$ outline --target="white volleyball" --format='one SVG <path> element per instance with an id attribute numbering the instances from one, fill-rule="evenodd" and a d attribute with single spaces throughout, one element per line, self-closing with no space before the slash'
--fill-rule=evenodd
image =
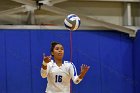
<path id="1" fill-rule="evenodd" d="M 73 14 L 68 15 L 65 19 L 64 22 L 65 27 L 71 31 L 74 31 L 78 29 L 80 25 L 81 24 L 80 19 L 77 15 Z"/>

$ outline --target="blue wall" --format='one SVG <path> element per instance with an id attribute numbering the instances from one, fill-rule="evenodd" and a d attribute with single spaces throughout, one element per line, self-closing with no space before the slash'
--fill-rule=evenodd
<path id="1" fill-rule="evenodd" d="M 73 93 L 85 93 L 89 92 L 94 93 L 134 93 L 135 86 L 134 79 L 138 73 L 133 63 L 134 59 L 133 54 L 133 39 L 129 38 L 128 35 L 121 33 L 113 31 L 87 31 L 81 30 L 83 31 L 76 31 L 72 33 L 73 45 L 73 62 L 76 66 L 79 73 L 80 71 L 80 67 L 82 63 L 92 66 L 86 75 L 82 82 L 78 85 L 72 85 L 72 89 Z M 16 30 L 0 30 L 0 87 L 0 93 L 44 93 L 46 86 L 47 79 L 41 79 L 40 73 L 40 69 L 42 62 L 42 55 L 44 52 L 49 55 L 50 44 L 52 41 L 56 41 L 61 42 L 64 46 L 65 50 L 65 54 L 64 59 L 66 60 L 70 60 L 70 41 L 69 37 L 70 35 L 69 31 L 61 30 L 20 30 L 22 31 Z"/>
<path id="2" fill-rule="evenodd" d="M 134 66 L 134 73 L 135 71 L 134 76 L 135 80 L 134 85 L 135 83 L 134 89 L 135 87 L 135 93 L 140 93 L 140 29 L 137 33 L 137 35 L 134 41 L 134 64 L 133 62 Z"/>

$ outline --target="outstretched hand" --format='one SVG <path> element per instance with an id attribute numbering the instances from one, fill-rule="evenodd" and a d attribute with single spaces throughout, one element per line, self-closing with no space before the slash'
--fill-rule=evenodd
<path id="1" fill-rule="evenodd" d="M 89 69 L 91 67 L 84 64 L 82 64 L 81 68 L 81 72 L 84 73 L 86 73 Z"/>
<path id="2" fill-rule="evenodd" d="M 79 78 L 81 78 L 82 79 L 85 75 L 89 69 L 91 67 L 84 64 L 82 64 L 81 69 L 81 75 L 80 73 Z"/>

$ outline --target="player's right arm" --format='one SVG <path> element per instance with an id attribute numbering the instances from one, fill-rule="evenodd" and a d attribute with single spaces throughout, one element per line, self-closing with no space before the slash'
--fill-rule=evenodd
<path id="1" fill-rule="evenodd" d="M 51 60 L 51 56 L 45 56 L 45 54 L 43 54 L 43 60 L 41 68 L 41 74 L 42 78 L 46 78 L 48 73 L 49 65 L 48 64 Z"/>

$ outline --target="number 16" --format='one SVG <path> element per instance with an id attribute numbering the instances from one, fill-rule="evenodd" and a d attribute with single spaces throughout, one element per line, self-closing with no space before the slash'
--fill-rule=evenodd
<path id="1" fill-rule="evenodd" d="M 56 74 L 55 79 L 56 84 L 58 82 L 62 82 L 62 76 L 61 75 L 57 75 Z"/>

